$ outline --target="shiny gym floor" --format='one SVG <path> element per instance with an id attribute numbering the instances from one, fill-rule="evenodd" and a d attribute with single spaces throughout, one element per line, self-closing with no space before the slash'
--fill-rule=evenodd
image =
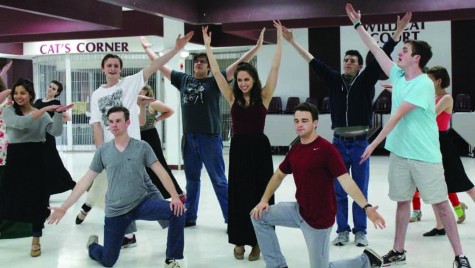
<path id="1" fill-rule="evenodd" d="M 74 220 L 85 198 L 85 194 L 68 212 L 59 225 L 47 225 L 41 240 L 42 248 L 42 256 L 35 258 L 29 257 L 31 238 L 0 240 L 0 267 L 31 268 L 29 267 L 66 268 L 100 267 L 102 266 L 88 257 L 86 246 L 89 234 L 99 234 L 99 242 L 102 243 L 103 223 L 103 210 L 93 209 L 82 225 L 75 225 Z M 233 245 L 228 244 L 226 229 L 212 186 L 205 170 L 203 170 L 201 197 L 197 227 L 185 228 L 185 258 L 179 262 L 183 267 L 192 268 L 216 267 L 249 268 L 266 267 L 262 259 L 252 262 L 246 260 L 251 248 L 246 247 L 245 260 L 236 260 L 233 256 Z M 435 226 L 435 220 L 431 207 L 423 203 L 422 220 L 409 225 L 406 243 L 407 257 L 407 264 L 400 267 L 451 267 L 454 255 L 446 236 L 430 237 L 430 239 L 421 235 Z M 394 232 L 395 203 L 388 199 L 387 168 L 388 158 L 384 156 L 371 157 L 371 172 L 369 194 L 371 204 L 380 206 L 379 212 L 385 217 L 387 225 L 386 230 L 377 230 L 368 222 L 368 234 L 369 246 L 382 255 L 386 253 L 392 248 Z M 122 250 L 118 261 L 114 267 L 163 267 L 167 232 L 161 229 L 156 222 L 137 221 L 137 247 Z M 277 231 L 283 253 L 286 257 L 289 267 L 308 267 L 308 254 L 301 232 L 297 229 L 278 227 Z M 475 233 L 472 228 L 475 224 L 475 205 L 466 193 L 460 193 L 459 198 L 468 205 L 467 218 L 464 223 L 458 225 L 464 252 L 475 265 Z M 77 181 L 87 169 L 93 155 L 91 152 L 77 152 L 73 153 L 61 153 L 65 165 Z M 362 252 L 363 248 L 356 247 L 353 242 L 343 247 L 330 246 L 330 260 L 352 257 Z M 292 176 L 288 175 L 276 193 L 276 202 L 294 200 L 295 187 Z M 475 159 L 464 157 L 463 161 L 468 175 L 474 180 L 475 176 Z M 59 206 L 70 193 L 51 196 L 51 205 Z M 185 188 L 185 176 L 183 171 L 174 171 L 180 185 Z M 275 168 L 283 159 L 282 155 L 273 156 Z M 224 161 L 228 162 L 228 156 L 225 152 Z M 336 236 L 333 232 L 331 239 Z"/>

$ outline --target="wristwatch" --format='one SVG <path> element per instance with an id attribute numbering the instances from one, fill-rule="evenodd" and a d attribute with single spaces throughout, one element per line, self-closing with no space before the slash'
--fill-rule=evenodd
<path id="1" fill-rule="evenodd" d="M 363 208 L 366 213 L 367 208 L 373 207 L 372 206 L 372 205 L 368 203 L 368 204 L 363 207 Z"/>

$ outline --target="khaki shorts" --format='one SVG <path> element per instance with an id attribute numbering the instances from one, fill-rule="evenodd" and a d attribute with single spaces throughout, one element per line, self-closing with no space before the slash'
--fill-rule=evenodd
<path id="1" fill-rule="evenodd" d="M 447 200 L 448 191 L 446 185 L 442 163 L 433 163 L 403 158 L 391 153 L 389 160 L 389 175 L 388 179 L 389 183 L 389 196 L 392 201 L 408 201 L 412 200 L 414 194 L 417 187 L 421 197 L 426 204 L 436 204 Z"/>

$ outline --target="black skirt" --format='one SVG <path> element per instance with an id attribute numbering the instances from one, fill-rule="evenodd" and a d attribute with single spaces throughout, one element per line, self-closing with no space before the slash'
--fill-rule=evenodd
<path id="1" fill-rule="evenodd" d="M 0 195 L 0 219 L 37 223 L 43 223 L 50 214 L 49 208 L 49 193 L 46 188 L 46 183 L 47 178 L 45 170 L 46 170 L 43 159 L 44 153 L 44 144 L 39 142 L 37 143 L 31 143 L 9 144 L 7 151 L 7 160 L 4 173 Z"/>
<path id="2" fill-rule="evenodd" d="M 253 246 L 257 244 L 255 233 L 251 222 L 249 213 L 259 202 L 273 173 L 273 164 L 270 144 L 268 138 L 263 134 L 254 134 L 250 135 L 234 135 L 231 140 L 229 165 L 228 206 L 228 239 L 229 243 L 240 246 L 245 245 Z M 268 204 L 274 204 L 274 197 L 272 197 Z"/>
<path id="3" fill-rule="evenodd" d="M 474 184 L 470 180 L 465 172 L 464 167 L 459 156 L 455 146 L 452 141 L 448 136 L 446 131 L 439 131 L 439 139 L 445 178 L 447 185 L 449 193 L 460 192 L 464 192 L 469 190 L 473 188 Z"/>
<path id="4" fill-rule="evenodd" d="M 68 171 L 65 167 L 57 150 L 55 137 L 47 133 L 46 134 L 46 141 L 44 144 L 44 156 L 43 158 L 45 167 L 47 167 L 45 171 L 48 179 L 46 180 L 45 184 L 47 191 L 50 195 L 64 192 L 68 190 L 72 190 L 76 184 Z"/>
<path id="5" fill-rule="evenodd" d="M 159 137 L 158 132 L 156 128 L 141 131 L 141 139 L 149 144 L 154 152 L 158 160 L 167 172 L 171 179 L 175 187 L 177 192 L 179 195 L 183 193 L 183 191 L 180 187 L 177 181 L 169 167 L 164 157 L 162 148 L 161 141 Z M 147 167 L 146 170 L 151 180 L 158 189 L 164 198 L 166 199 L 170 198 L 170 195 L 163 185 L 158 177 L 151 169 Z"/>

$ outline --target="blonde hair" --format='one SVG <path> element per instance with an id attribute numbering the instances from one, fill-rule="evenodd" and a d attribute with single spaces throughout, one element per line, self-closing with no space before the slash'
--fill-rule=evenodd
<path id="1" fill-rule="evenodd" d="M 149 85 L 145 85 L 142 89 L 143 90 L 147 91 L 146 92 L 145 96 L 149 97 L 154 98 L 154 94 L 152 89 Z"/>

